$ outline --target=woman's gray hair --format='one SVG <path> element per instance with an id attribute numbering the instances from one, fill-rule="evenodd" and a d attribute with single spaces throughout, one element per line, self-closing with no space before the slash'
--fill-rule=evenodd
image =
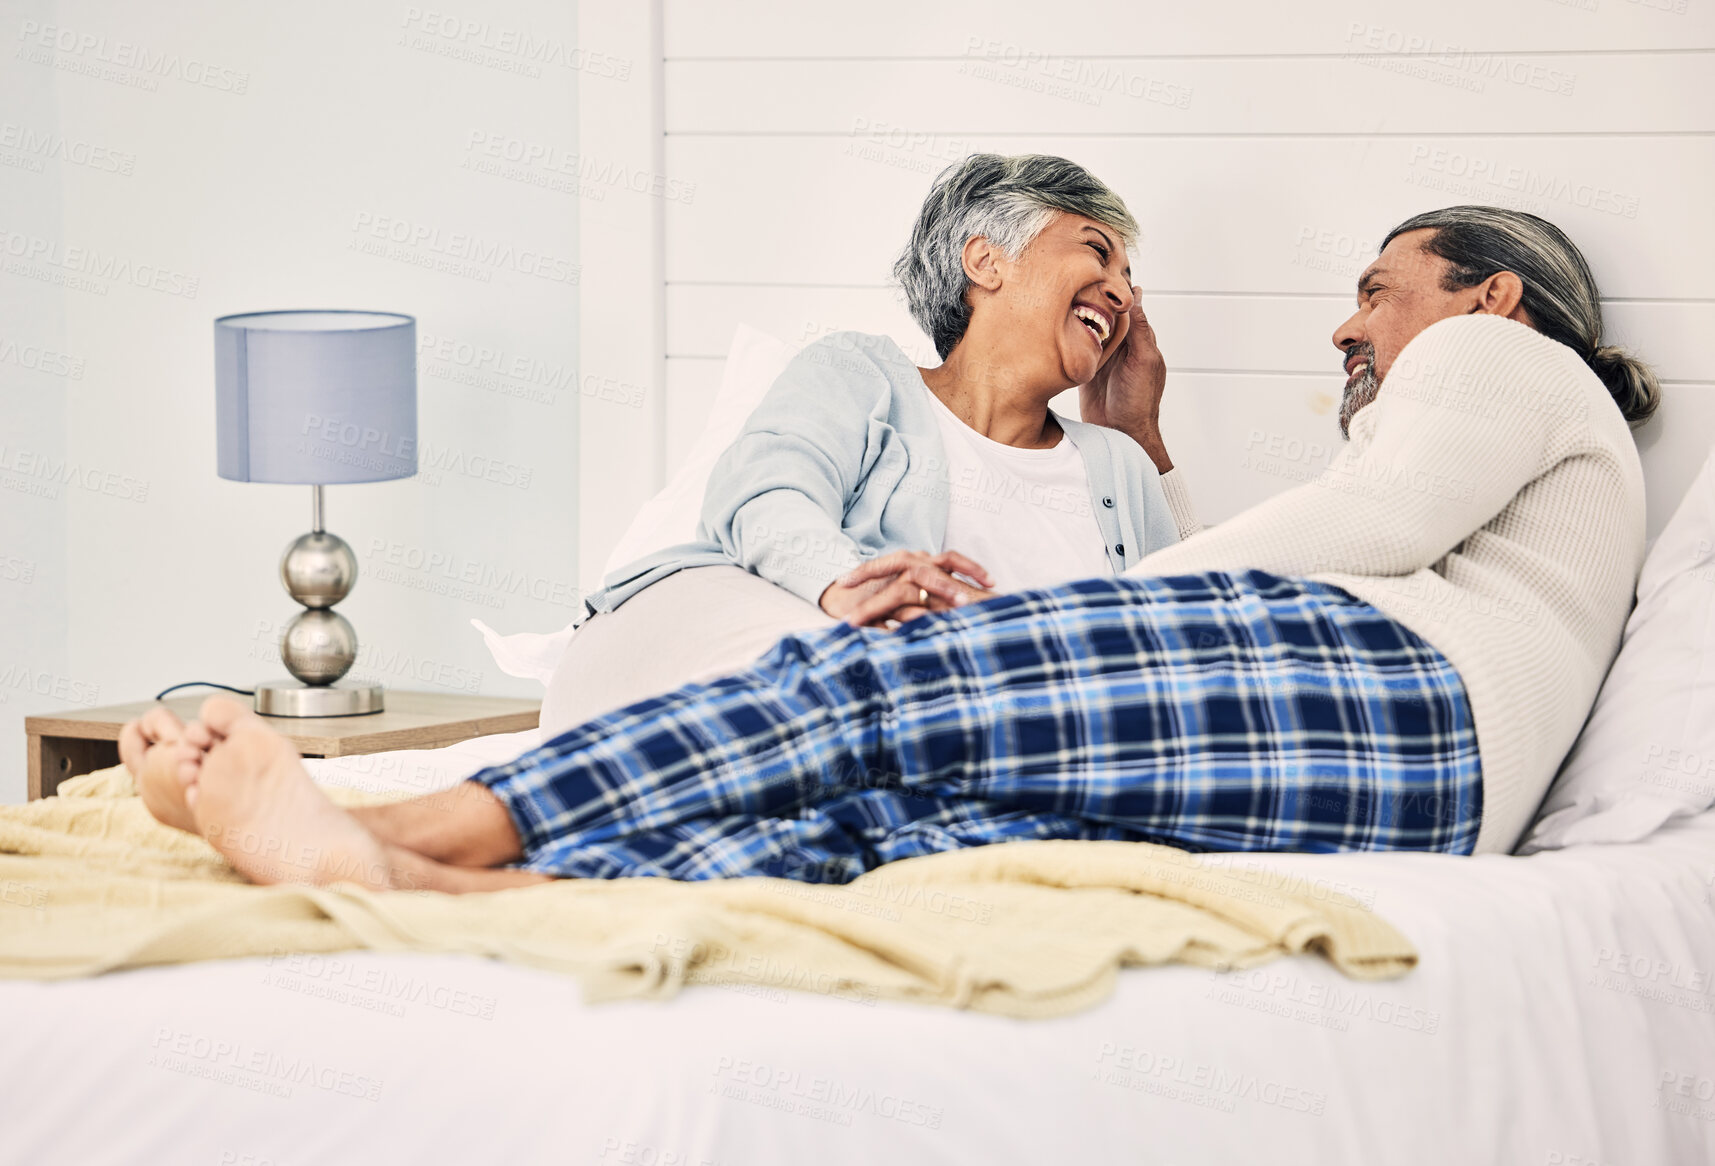
<path id="1" fill-rule="evenodd" d="M 904 290 L 911 313 L 945 360 L 968 329 L 972 310 L 965 297 L 969 284 L 963 267 L 963 249 L 969 238 L 982 236 L 1001 249 L 1009 259 L 1016 259 L 1058 212 L 1084 216 L 1115 230 L 1129 244 L 1136 238 L 1139 228 L 1121 198 L 1084 168 L 1064 158 L 1037 154 L 1006 156 L 979 153 L 946 168 L 937 176 L 917 218 L 909 243 L 892 268 Z"/>
<path id="2" fill-rule="evenodd" d="M 1571 348 L 1595 371 L 1629 423 L 1636 425 L 1651 417 L 1662 396 L 1659 381 L 1650 366 L 1616 346 L 1603 345 L 1603 325 L 1598 290 L 1587 262 L 1572 241 L 1554 224 L 1523 211 L 1476 205 L 1462 205 L 1418 214 L 1393 229 L 1382 243 L 1383 250 L 1397 236 L 1424 228 L 1435 231 L 1424 247 L 1450 264 L 1443 286 L 1449 291 L 1478 285 L 1500 271 L 1514 272 L 1523 283 L 1522 306 L 1539 332 Z"/>

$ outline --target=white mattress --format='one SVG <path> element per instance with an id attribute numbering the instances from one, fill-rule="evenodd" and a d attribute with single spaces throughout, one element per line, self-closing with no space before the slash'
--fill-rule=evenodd
<path id="1" fill-rule="evenodd" d="M 0 1162 L 258 1164 L 429 1162 L 705 1166 L 816 1162 L 1473 1163 L 1622 1166 L 1715 1163 L 1715 812 L 1633 846 L 1581 848 L 1523 858 L 1369 854 L 1242 859 L 1263 880 L 1289 872 L 1368 899 L 1421 949 L 1421 968 L 1394 984 L 1357 984 L 1308 956 L 1229 976 L 1178 967 L 1131 970 L 1107 1004 L 1061 1021 L 1020 1022 L 927 1008 L 728 988 L 698 988 L 673 1001 L 585 1006 L 571 980 L 469 957 L 345 955 L 187 965 L 58 984 L 0 982 Z M 464 770 L 528 744 L 530 734 L 401 758 L 396 771 L 372 759 L 320 765 L 324 780 L 355 764 L 358 784 L 446 784 Z"/>

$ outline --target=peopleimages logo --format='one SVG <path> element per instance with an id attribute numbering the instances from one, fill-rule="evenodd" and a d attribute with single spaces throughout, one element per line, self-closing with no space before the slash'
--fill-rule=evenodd
<path id="1" fill-rule="evenodd" d="M 15 693 L 45 697 L 89 707 L 98 703 L 100 692 L 98 685 L 18 665 L 13 665 L 0 671 L 0 695 Z"/>
<path id="2" fill-rule="evenodd" d="M 581 48 L 561 39 L 536 34 L 527 30 L 415 7 L 406 7 L 401 26 L 428 38 L 425 47 L 437 44 L 470 52 L 485 51 L 516 58 L 526 67 L 530 76 L 539 76 L 541 65 L 556 66 L 624 82 L 629 79 L 632 66 L 631 59 Z"/>
<path id="3" fill-rule="evenodd" d="M 0 335 L 0 362 L 43 373 L 73 380 L 82 380 L 85 369 L 85 358 L 71 356 L 39 345 L 20 342 Z"/>
<path id="4" fill-rule="evenodd" d="M 33 560 L 20 558 L 16 556 L 0 553 L 0 582 L 10 582 L 26 585 L 32 583 L 36 577 L 37 563 Z"/>
<path id="5" fill-rule="evenodd" d="M 149 482 L 121 473 L 85 466 L 80 463 L 25 449 L 0 445 L 0 486 L 51 499 L 59 497 L 59 486 L 68 485 L 122 500 L 143 503 L 148 499 Z"/>
<path id="6" fill-rule="evenodd" d="M 199 279 L 158 264 L 138 263 L 128 258 L 82 246 L 64 246 L 57 241 L 0 228 L 0 259 L 8 273 L 59 283 L 106 295 L 107 285 L 97 281 L 110 280 L 161 293 L 195 299 L 199 288 Z"/>
<path id="7" fill-rule="evenodd" d="M 384 1085 L 381 1080 L 327 1063 L 309 1055 L 249 1046 L 243 1042 L 159 1026 L 150 1044 L 149 1066 L 290 1098 L 294 1085 L 370 1102 L 379 1100 Z"/>
<path id="8" fill-rule="evenodd" d="M 466 232 L 444 230 L 437 225 L 416 222 L 398 217 L 362 211 L 356 213 L 352 229 L 359 243 L 369 239 L 472 265 L 477 269 L 496 268 L 557 282 L 576 284 L 579 278 L 580 265 L 537 249 L 519 247 Z"/>
<path id="9" fill-rule="evenodd" d="M 690 204 L 694 198 L 697 184 L 652 171 L 635 169 L 609 159 L 598 158 L 546 143 L 526 140 L 498 132 L 472 130 L 468 136 L 466 150 L 474 156 L 460 167 L 513 176 L 506 171 L 486 171 L 480 162 L 509 163 L 528 171 L 578 178 L 588 185 L 577 188 L 600 199 L 608 188 L 622 188 L 634 193 Z"/>
<path id="10" fill-rule="evenodd" d="M 134 173 L 136 155 L 61 134 L 37 130 L 7 121 L 0 123 L 0 149 L 10 150 L 32 159 L 56 160 L 96 170 L 126 175 Z"/>
<path id="11" fill-rule="evenodd" d="M 1348 24 L 1346 40 L 1352 47 L 1346 59 L 1366 64 L 1405 64 L 1388 58 L 1417 58 L 1450 71 L 1443 76 L 1414 72 L 1425 79 L 1460 82 L 1457 87 L 1483 91 L 1483 80 L 1495 80 L 1569 97 L 1576 87 L 1577 75 L 1545 65 L 1540 61 L 1519 56 L 1477 51 L 1454 44 L 1440 42 L 1431 36 L 1353 21 Z"/>
<path id="12" fill-rule="evenodd" d="M 975 35 L 968 37 L 959 73 L 1092 106 L 1102 105 L 1105 96 L 1120 96 L 1157 103 L 1181 110 L 1188 108 L 1194 95 L 1192 87 L 1144 75 L 1110 62 L 1069 57 Z"/>
<path id="13" fill-rule="evenodd" d="M 525 598 L 566 607 L 580 607 L 584 596 L 574 583 L 511 565 L 503 565 L 470 558 L 459 554 L 374 537 L 367 551 L 371 574 L 423 590 L 440 593 L 442 584 L 452 587 L 465 587 L 497 597 Z"/>
<path id="14" fill-rule="evenodd" d="M 497 347 L 419 332 L 419 374 L 542 405 L 556 405 L 562 391 L 595 401 L 639 408 L 647 401 L 646 387 L 593 372 L 580 374 L 574 361 L 550 361 Z"/>
<path id="15" fill-rule="evenodd" d="M 1550 201 L 1635 220 L 1640 204 L 1639 196 L 1495 158 L 1419 143 L 1412 148 L 1407 181 L 1416 185 L 1464 196 L 1483 196 L 1486 201 L 1526 200 L 1518 209 L 1545 208 Z"/>
<path id="16" fill-rule="evenodd" d="M 20 55 L 30 50 L 42 50 L 61 54 L 77 62 L 98 64 L 133 70 L 145 74 L 151 83 L 146 88 L 155 89 L 159 78 L 176 80 L 192 85 L 240 95 L 247 92 L 249 74 L 176 53 L 157 51 L 133 42 L 26 19 L 21 21 L 18 36 L 23 45 Z M 51 57 L 44 60 L 32 57 L 37 63 L 61 65 Z M 70 71 L 86 71 L 79 67 Z"/>

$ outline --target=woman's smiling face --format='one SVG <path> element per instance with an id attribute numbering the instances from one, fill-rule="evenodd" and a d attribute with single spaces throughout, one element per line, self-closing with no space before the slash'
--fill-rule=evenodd
<path id="1" fill-rule="evenodd" d="M 1125 339 L 1133 297 L 1129 259 L 1123 239 L 1114 228 L 1075 214 L 1058 213 L 1015 260 L 997 252 L 990 255 L 996 284 L 989 295 L 973 298 L 973 312 L 997 312 L 1008 335 L 1028 342 L 1028 351 L 1041 352 L 1044 365 L 1052 363 L 1067 386 L 1087 383 Z M 973 277 L 973 283 L 981 287 L 985 281 Z"/>

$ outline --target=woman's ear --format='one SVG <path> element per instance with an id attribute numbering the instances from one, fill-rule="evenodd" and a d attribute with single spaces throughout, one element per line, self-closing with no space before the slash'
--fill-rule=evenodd
<path id="1" fill-rule="evenodd" d="M 1528 318 L 1522 309 L 1523 284 L 1519 276 L 1512 271 L 1500 271 L 1475 288 L 1477 300 L 1473 313 L 1497 315 L 1529 323 Z"/>
<path id="2" fill-rule="evenodd" d="M 991 292 L 998 290 L 1002 282 L 998 261 L 1003 258 L 1001 251 L 986 236 L 971 236 L 964 245 L 962 259 L 965 274 L 970 283 Z"/>

